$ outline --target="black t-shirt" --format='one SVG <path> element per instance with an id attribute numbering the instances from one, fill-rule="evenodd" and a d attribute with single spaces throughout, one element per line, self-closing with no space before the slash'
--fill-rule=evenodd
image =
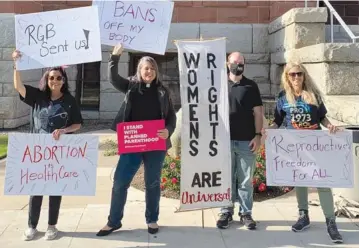
<path id="1" fill-rule="evenodd" d="M 243 76 L 240 82 L 236 83 L 229 80 L 229 89 L 230 125 L 230 130 L 231 140 L 246 141 L 252 140 L 255 136 L 256 131 L 255 126 L 254 113 L 253 108 L 259 106 L 263 105 L 260 94 L 259 88 L 255 82 Z"/>
<path id="2" fill-rule="evenodd" d="M 311 104 L 306 103 L 301 96 L 297 97 L 295 104 L 289 104 L 284 91 L 280 91 L 276 105 L 275 116 L 274 122 L 280 127 L 282 124 L 288 129 L 307 129 L 316 130 L 321 129 L 320 122 L 326 117 L 327 111 L 325 106 L 321 99 L 317 97 L 318 102 L 319 102 L 318 106 Z"/>
<path id="3" fill-rule="evenodd" d="M 157 120 L 161 119 L 161 108 L 158 95 L 158 87 L 155 83 L 151 83 L 148 89 L 145 84 L 141 82 L 140 86 L 141 92 L 137 89 L 132 92 L 130 98 L 131 104 L 131 108 L 130 121 L 140 121 L 153 120 Z"/>
<path id="4" fill-rule="evenodd" d="M 52 133 L 56 129 L 65 128 L 74 124 L 82 124 L 83 121 L 80 109 L 74 97 L 70 93 L 65 94 L 59 99 L 53 101 L 47 97 L 46 93 L 36 88 L 25 84 L 26 94 L 24 99 L 20 94 L 20 99 L 27 104 L 32 107 L 31 120 L 31 133 Z"/>

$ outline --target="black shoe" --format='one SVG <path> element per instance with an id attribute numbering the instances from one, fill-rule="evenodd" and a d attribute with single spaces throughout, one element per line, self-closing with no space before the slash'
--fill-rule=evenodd
<path id="1" fill-rule="evenodd" d="M 299 217 L 297 221 L 292 227 L 292 231 L 297 232 L 303 231 L 304 230 L 310 227 L 310 221 L 309 217 L 308 212 L 307 210 L 300 210 L 299 213 Z"/>
<path id="2" fill-rule="evenodd" d="M 101 230 L 95 235 L 98 236 L 106 236 L 112 233 L 112 232 L 117 230 L 121 228 L 122 227 L 122 223 L 119 227 L 108 229 L 110 230 Z"/>
<path id="3" fill-rule="evenodd" d="M 232 214 L 228 212 L 220 214 L 220 217 L 217 222 L 217 227 L 221 229 L 226 229 L 228 228 L 230 223 L 233 221 Z"/>
<path id="4" fill-rule="evenodd" d="M 156 234 L 159 230 L 158 224 L 157 227 L 152 227 L 148 226 L 148 233 L 151 234 Z"/>
<path id="5" fill-rule="evenodd" d="M 158 233 L 159 229 L 160 228 L 152 228 L 148 227 L 148 233 L 150 234 L 154 234 Z"/>
<path id="6" fill-rule="evenodd" d="M 240 219 L 241 223 L 247 227 L 247 229 L 252 230 L 256 229 L 256 222 L 255 222 L 250 214 L 243 214 L 245 215 L 240 215 Z"/>
<path id="7" fill-rule="evenodd" d="M 342 237 L 339 232 L 336 225 L 334 217 L 329 219 L 327 217 L 326 221 L 327 225 L 327 230 L 330 237 L 333 242 L 339 244 L 339 243 L 343 243 L 343 241 Z"/>

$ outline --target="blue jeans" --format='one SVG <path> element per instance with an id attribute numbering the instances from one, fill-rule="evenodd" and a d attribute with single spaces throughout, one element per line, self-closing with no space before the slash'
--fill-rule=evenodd
<path id="1" fill-rule="evenodd" d="M 251 214 L 253 205 L 253 186 L 252 181 L 255 168 L 255 155 L 251 150 L 250 152 L 249 141 L 236 141 L 232 140 L 231 143 L 232 170 L 232 204 L 229 206 L 221 209 L 221 213 L 225 213 L 228 212 L 234 215 L 234 204 L 237 198 L 240 205 L 239 214 Z"/>
<path id="2" fill-rule="evenodd" d="M 115 173 L 112 191 L 111 207 L 107 225 L 110 227 L 115 228 L 121 226 L 121 222 L 124 214 L 124 209 L 126 202 L 128 190 L 135 174 L 136 174 L 143 160 L 144 165 L 145 189 L 146 208 L 145 215 L 147 225 L 148 223 L 156 223 L 158 220 L 159 212 L 160 190 L 161 171 L 166 153 L 165 151 L 152 151 L 150 152 L 124 154 L 120 156 Z"/>

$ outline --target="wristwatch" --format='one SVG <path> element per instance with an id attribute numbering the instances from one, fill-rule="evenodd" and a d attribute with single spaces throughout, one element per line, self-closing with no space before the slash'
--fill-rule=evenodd
<path id="1" fill-rule="evenodd" d="M 262 134 L 260 133 L 255 133 L 256 137 L 258 134 L 258 136 L 262 136 Z"/>

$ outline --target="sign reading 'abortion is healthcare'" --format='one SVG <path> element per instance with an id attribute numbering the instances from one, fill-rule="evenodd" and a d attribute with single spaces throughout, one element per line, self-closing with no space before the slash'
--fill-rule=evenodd
<path id="1" fill-rule="evenodd" d="M 52 134 L 35 134 L 13 133 L 9 135 L 8 148 L 8 155 L 6 163 L 5 183 L 4 192 L 5 195 L 77 195 L 81 196 L 88 195 L 95 195 L 96 187 L 96 179 L 98 152 L 98 136 L 81 134 L 62 135 L 59 140 L 55 141 Z"/>

